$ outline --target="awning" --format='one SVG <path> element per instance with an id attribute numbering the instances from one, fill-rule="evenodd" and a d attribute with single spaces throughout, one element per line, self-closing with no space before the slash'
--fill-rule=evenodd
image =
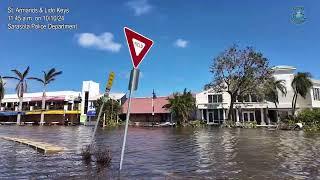
<path id="1" fill-rule="evenodd" d="M 54 115 L 61 114 L 59 115 L 68 114 L 80 114 L 81 112 L 82 111 L 75 110 L 71 111 L 57 110 L 48 110 L 43 113 L 45 114 L 56 114 Z M 28 115 L 34 115 L 41 114 L 41 111 L 29 111 L 25 113 Z"/>
<path id="2" fill-rule="evenodd" d="M 64 101 L 65 100 L 65 96 L 46 96 L 46 101 Z M 30 99 L 32 100 L 30 101 L 42 101 L 42 97 L 34 97 Z"/>
<path id="3" fill-rule="evenodd" d="M 24 112 L 10 111 L 0 111 L 0 116 L 15 116 L 19 114 L 19 113 L 23 115 L 26 114 Z"/>

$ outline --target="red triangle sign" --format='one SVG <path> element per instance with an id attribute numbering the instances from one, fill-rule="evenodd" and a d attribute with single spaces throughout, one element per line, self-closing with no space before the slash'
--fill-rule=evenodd
<path id="1" fill-rule="evenodd" d="M 128 46 L 131 56 L 132 61 L 134 68 L 138 68 L 139 65 L 142 61 L 145 56 L 146 55 L 153 44 L 153 41 L 150 39 L 130 29 L 126 27 L 124 27 L 124 30 L 127 41 Z"/>

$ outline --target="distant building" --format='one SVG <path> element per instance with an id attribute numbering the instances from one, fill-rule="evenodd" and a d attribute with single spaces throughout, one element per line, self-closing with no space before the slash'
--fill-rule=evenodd
<path id="1" fill-rule="evenodd" d="M 82 86 L 82 91 L 52 91 L 46 92 L 46 98 L 45 121 L 46 124 L 64 124 L 65 122 L 69 122 L 73 124 L 86 123 L 84 122 L 88 121 L 87 114 L 89 108 L 94 109 L 93 103 L 104 94 L 100 93 L 99 84 L 93 81 L 83 81 Z M 22 122 L 31 123 L 39 123 L 40 119 L 42 98 L 42 92 L 38 92 L 34 93 L 24 93 L 23 102 L 22 112 L 20 112 L 22 115 Z M 0 122 L 16 122 L 16 117 L 19 112 L 18 111 L 19 100 L 16 94 L 5 94 L 0 107 Z M 116 100 L 120 103 L 124 102 L 127 96 L 123 93 L 110 93 L 110 98 Z M 82 122 L 79 122 L 81 118 Z"/>
<path id="2" fill-rule="evenodd" d="M 167 122 L 171 121 L 171 114 L 169 110 L 163 107 L 168 103 L 167 97 L 158 97 L 154 98 L 150 97 L 142 97 L 140 98 L 133 98 L 131 99 L 130 120 L 132 122 L 141 122 L 154 123 Z M 125 119 L 125 116 L 127 112 L 128 107 L 128 103 L 126 101 L 122 106 L 122 119 Z"/>
<path id="3" fill-rule="evenodd" d="M 255 121 L 259 124 L 268 124 L 271 122 L 277 122 L 276 109 L 274 103 L 261 100 L 261 101 L 253 95 L 248 95 L 237 99 L 234 105 L 234 113 L 237 122 L 242 122 Z M 230 106 L 230 95 L 226 92 L 217 93 L 212 89 L 211 89 L 201 92 L 196 95 L 196 103 L 198 110 L 197 115 L 198 119 L 204 120 L 209 124 L 220 124 L 224 122 L 227 118 L 227 111 Z M 294 77 L 294 73 L 297 68 L 290 66 L 277 66 L 273 68 L 275 80 L 284 80 L 287 91 L 287 95 L 283 96 L 279 91 L 279 101 L 278 110 L 281 117 L 285 117 L 291 114 L 292 101 L 293 95 L 293 90 L 291 86 L 292 81 Z M 308 108 L 320 108 L 320 80 L 313 80 L 313 86 L 310 90 L 305 99 L 299 96 L 297 102 L 297 114 L 301 109 Z"/>
<path id="4" fill-rule="evenodd" d="M 67 120 L 73 123 L 77 123 L 80 114 L 81 98 L 81 93 L 76 91 L 57 91 L 53 92 L 46 92 L 46 100 L 45 117 L 46 123 L 64 123 L 64 120 Z M 39 123 L 40 119 L 42 98 L 42 92 L 38 92 L 36 93 L 24 93 L 22 111 L 23 111 L 22 122 Z M 0 113 L 0 121 L 8 121 L 15 122 L 18 111 L 19 99 L 16 94 L 6 94 L 3 99 L 1 104 Z"/>

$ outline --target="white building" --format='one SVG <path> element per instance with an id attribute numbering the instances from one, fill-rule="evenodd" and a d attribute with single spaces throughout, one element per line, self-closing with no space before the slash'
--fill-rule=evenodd
<path id="1" fill-rule="evenodd" d="M 237 99 L 234 105 L 234 112 L 237 122 L 251 121 L 255 121 L 259 124 L 270 124 L 270 122 L 277 122 L 276 108 L 274 103 L 265 101 L 260 101 L 254 96 L 249 95 L 242 98 Z M 197 114 L 198 118 L 207 121 L 208 124 L 220 124 L 227 119 L 227 111 L 230 106 L 230 96 L 227 92 L 217 93 L 210 89 L 205 91 L 201 92 L 196 95 L 196 103 L 198 110 Z M 291 66 L 277 66 L 273 68 L 275 80 L 284 80 L 287 91 L 287 95 L 283 97 L 279 91 L 279 102 L 278 109 L 280 117 L 284 117 L 290 115 L 291 111 L 293 94 L 293 90 L 291 85 L 294 75 L 296 68 Z M 313 86 L 305 99 L 298 95 L 297 104 L 297 112 L 305 108 L 320 108 L 320 80 L 313 80 Z"/>
<path id="2" fill-rule="evenodd" d="M 74 106 L 81 100 L 80 92 L 74 91 L 54 91 L 52 92 L 46 92 L 46 110 L 54 109 L 55 110 L 79 110 L 79 108 Z M 24 93 L 23 102 L 23 110 L 26 111 L 31 111 L 41 109 L 42 94 L 44 94 L 41 92 L 37 92 L 33 93 Z M 18 111 L 18 107 L 19 99 L 17 95 L 18 94 L 5 94 L 1 104 L 1 111 Z"/>
<path id="3" fill-rule="evenodd" d="M 45 121 L 49 121 L 51 115 L 51 119 L 56 119 L 62 122 L 64 117 L 70 119 L 69 115 L 70 116 L 72 115 L 75 122 L 79 122 L 81 118 L 81 123 L 87 121 L 87 113 L 90 107 L 92 107 L 94 102 L 104 94 L 100 93 L 100 89 L 99 83 L 92 81 L 83 81 L 81 91 L 50 91 L 46 92 L 46 105 L 45 114 L 47 114 Z M 42 92 L 37 92 L 33 93 L 24 93 L 22 110 L 24 115 L 23 116 L 23 120 L 28 121 L 35 119 L 36 121 L 40 119 L 42 98 Z M 16 94 L 5 94 L 0 105 L 0 121 L 7 121 L 7 119 L 14 119 L 7 116 L 16 116 L 18 112 L 19 99 Z M 122 93 L 110 93 L 110 98 L 115 100 L 121 103 L 125 102 L 126 94 Z M 55 115 L 63 115 L 63 118 L 59 117 Z"/>

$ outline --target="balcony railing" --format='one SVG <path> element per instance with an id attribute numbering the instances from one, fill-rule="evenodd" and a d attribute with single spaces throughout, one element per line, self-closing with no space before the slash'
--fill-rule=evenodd
<path id="1" fill-rule="evenodd" d="M 22 109 L 22 111 L 38 111 L 42 110 L 41 106 L 23 106 Z M 3 111 L 18 111 L 18 107 L 16 106 L 14 107 L 1 107 L 0 110 Z M 46 110 L 64 110 L 64 106 L 60 106 L 62 105 L 58 106 L 50 106 L 45 109 Z M 74 107 L 72 108 L 68 106 L 67 110 L 70 111 L 77 111 L 79 106 L 74 105 Z"/>

